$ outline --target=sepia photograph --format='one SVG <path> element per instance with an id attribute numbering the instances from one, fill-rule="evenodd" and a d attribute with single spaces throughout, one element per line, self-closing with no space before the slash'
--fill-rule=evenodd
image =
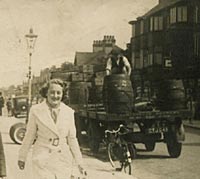
<path id="1" fill-rule="evenodd" d="M 200 175 L 199 165 L 200 147 L 200 0 L 49 0 L 0 0 L 0 133 L 0 179 L 145 179 L 199 179 Z"/>

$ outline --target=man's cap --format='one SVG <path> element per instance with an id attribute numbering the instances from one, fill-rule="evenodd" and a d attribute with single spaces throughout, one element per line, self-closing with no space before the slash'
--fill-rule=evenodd
<path id="1" fill-rule="evenodd" d="M 110 53 L 110 54 L 114 55 L 123 54 L 124 52 L 124 50 L 117 46 L 114 46 Z"/>

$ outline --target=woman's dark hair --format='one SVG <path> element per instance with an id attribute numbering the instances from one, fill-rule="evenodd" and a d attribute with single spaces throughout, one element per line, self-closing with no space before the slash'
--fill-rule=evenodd
<path id="1" fill-rule="evenodd" d="M 55 84 L 60 85 L 63 89 L 64 90 L 65 85 L 63 81 L 60 79 L 51 79 L 51 80 L 44 84 L 40 90 L 39 92 L 42 97 L 47 98 L 47 94 L 50 84 Z"/>

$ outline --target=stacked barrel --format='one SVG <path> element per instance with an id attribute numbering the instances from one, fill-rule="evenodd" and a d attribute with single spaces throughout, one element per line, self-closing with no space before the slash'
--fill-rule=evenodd
<path id="1" fill-rule="evenodd" d="M 108 113 L 127 114 L 131 113 L 133 109 L 133 90 L 131 81 L 129 76 L 128 76 L 124 74 L 114 74 L 112 75 L 106 76 L 104 79 L 104 85 L 103 94 L 104 104 Z"/>
<path id="2" fill-rule="evenodd" d="M 185 92 L 182 80 L 172 79 L 170 80 L 162 80 L 155 82 L 154 87 L 155 87 L 156 99 L 156 105 L 159 109 L 164 111 L 169 110 L 178 110 L 185 109 L 186 107 L 186 103 Z"/>

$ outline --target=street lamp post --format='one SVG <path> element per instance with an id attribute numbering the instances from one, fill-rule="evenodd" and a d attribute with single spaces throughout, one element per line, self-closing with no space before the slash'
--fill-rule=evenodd
<path id="1" fill-rule="evenodd" d="M 33 33 L 33 29 L 31 28 L 30 27 L 29 34 L 25 35 L 26 40 L 27 42 L 27 46 L 29 53 L 29 62 L 28 71 L 29 69 L 28 74 L 28 112 L 29 114 L 29 110 L 31 105 L 31 90 L 32 92 L 31 85 L 32 85 L 31 81 L 32 75 L 31 60 L 34 49 L 35 43 L 38 36 Z"/>

